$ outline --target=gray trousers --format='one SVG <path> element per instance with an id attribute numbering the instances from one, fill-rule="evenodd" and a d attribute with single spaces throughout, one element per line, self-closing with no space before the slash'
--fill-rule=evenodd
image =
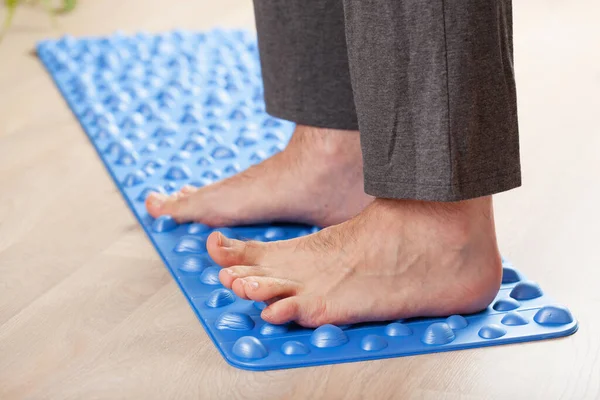
<path id="1" fill-rule="evenodd" d="M 518 187 L 521 183 L 512 36 L 512 8 L 510 0 L 254 0 L 267 112 L 277 117 L 312 126 L 360 131 L 364 166 L 365 192 L 377 197 L 443 201 L 456 201 L 488 195 Z"/>

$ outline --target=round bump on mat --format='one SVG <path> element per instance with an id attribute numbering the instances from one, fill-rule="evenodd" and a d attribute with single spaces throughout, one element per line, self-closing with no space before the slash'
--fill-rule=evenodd
<path id="1" fill-rule="evenodd" d="M 191 159 L 191 154 L 188 152 L 184 150 L 183 150 L 176 153 L 171 156 L 170 161 L 184 161 L 189 159 L 190 157 Z"/>
<path id="2" fill-rule="evenodd" d="M 81 113 L 81 117 L 87 120 L 92 119 L 97 115 L 103 114 L 105 111 L 104 107 L 99 103 L 94 103 L 87 108 Z"/>
<path id="3" fill-rule="evenodd" d="M 122 153 L 128 151 L 133 151 L 133 146 L 129 140 L 121 140 L 119 141 L 114 141 L 108 144 L 104 150 L 103 149 L 103 154 L 107 154 L 108 156 L 115 157 L 119 156 Z"/>
<path id="4" fill-rule="evenodd" d="M 543 295 L 542 291 L 538 284 L 532 281 L 522 281 L 513 288 L 510 293 L 510 297 L 511 297 L 517 300 L 528 300 L 537 298 Z"/>
<path id="5" fill-rule="evenodd" d="M 198 254 L 202 253 L 206 253 L 206 246 L 205 242 L 195 237 L 191 236 L 182 236 L 173 250 L 177 253 L 194 253 Z"/>
<path id="6" fill-rule="evenodd" d="M 261 335 L 268 336 L 278 335 L 286 333 L 288 330 L 288 324 L 278 325 L 274 325 L 269 323 L 265 323 L 261 328 L 260 331 Z"/>
<path id="7" fill-rule="evenodd" d="M 512 326 L 517 326 L 524 325 L 528 324 L 528 320 L 523 316 L 517 312 L 512 312 L 505 314 L 501 321 L 502 325 Z"/>
<path id="8" fill-rule="evenodd" d="M 207 138 L 207 143 L 211 145 L 219 145 L 223 146 L 223 145 L 225 142 L 223 138 L 223 137 L 216 133 L 212 134 Z M 223 157 L 226 158 L 228 157 Z"/>
<path id="9" fill-rule="evenodd" d="M 497 311 L 510 311 L 516 309 L 520 307 L 520 303 L 516 300 L 512 298 L 508 297 L 510 298 L 501 299 L 497 300 L 493 305 L 492 308 Z"/>
<path id="10" fill-rule="evenodd" d="M 178 125 L 173 123 L 168 123 L 164 125 L 157 128 L 153 134 L 153 137 L 161 138 L 166 137 L 171 137 L 176 136 L 179 129 Z"/>
<path id="11" fill-rule="evenodd" d="M 165 148 L 172 148 L 175 142 L 172 138 L 162 138 L 157 144 L 158 147 Z"/>
<path id="12" fill-rule="evenodd" d="M 172 230 L 177 227 L 177 223 L 171 216 L 167 215 L 162 215 L 155 219 L 152 225 L 152 230 L 157 233 L 167 232 Z"/>
<path id="13" fill-rule="evenodd" d="M 193 137 L 191 138 L 197 137 L 201 137 L 205 138 L 209 136 L 210 134 L 210 130 L 209 130 L 205 127 L 196 127 L 189 131 L 188 136 Z"/>
<path id="14" fill-rule="evenodd" d="M 216 285 L 220 285 L 220 283 L 218 275 L 221 268 L 217 267 L 207 267 L 202 273 L 200 277 L 200 281 L 205 284 L 214 286 Z"/>
<path id="15" fill-rule="evenodd" d="M 453 341 L 456 337 L 453 330 L 447 323 L 443 322 L 437 322 L 433 323 L 426 328 L 424 333 L 421 339 L 423 343 L 430 345 L 440 345 L 447 344 Z"/>
<path id="16" fill-rule="evenodd" d="M 251 114 L 252 114 L 249 108 L 247 107 L 239 107 L 231 112 L 229 116 L 229 119 L 233 120 L 242 121 L 247 119 L 250 118 Z"/>
<path id="17" fill-rule="evenodd" d="M 94 137 L 97 140 L 101 140 L 105 139 L 116 138 L 119 134 L 119 130 L 117 126 L 112 124 L 105 127 L 104 127 L 99 130 Z"/>
<path id="18" fill-rule="evenodd" d="M 191 223 L 186 231 L 190 234 L 201 234 L 209 232 L 211 229 L 210 227 L 204 224 L 198 223 Z"/>
<path id="19" fill-rule="evenodd" d="M 259 151 L 254 152 L 250 157 L 249 160 L 251 163 L 259 163 L 266 159 L 267 157 L 267 155 L 263 152 L 259 150 Z"/>
<path id="20" fill-rule="evenodd" d="M 196 110 L 188 110 L 180 120 L 181 123 L 186 124 L 196 124 L 200 122 L 201 119 L 202 121 L 202 116 L 200 112 Z"/>
<path id="21" fill-rule="evenodd" d="M 260 302 L 254 301 L 253 304 L 255 308 L 261 311 L 265 309 L 267 307 L 266 303 L 262 302 Z"/>
<path id="22" fill-rule="evenodd" d="M 366 351 L 378 351 L 383 349 L 388 346 L 386 339 L 378 335 L 371 334 L 364 337 L 361 341 L 361 348 Z"/>
<path id="23" fill-rule="evenodd" d="M 193 138 L 188 140 L 184 142 L 181 148 L 183 150 L 189 152 L 194 152 L 202 150 L 206 145 L 206 141 L 207 140 L 202 137 L 195 137 Z"/>
<path id="24" fill-rule="evenodd" d="M 273 155 L 282 151 L 286 147 L 282 144 L 276 144 L 278 145 L 273 145 L 269 150 L 269 154 L 272 155 Z"/>
<path id="25" fill-rule="evenodd" d="M 213 132 L 226 133 L 230 131 L 231 127 L 230 123 L 229 123 L 225 121 L 217 121 L 219 122 L 214 122 L 209 125 L 209 129 Z M 212 136 L 216 138 L 217 136 L 218 138 L 218 134 L 213 134 Z"/>
<path id="26" fill-rule="evenodd" d="M 276 130 L 270 130 L 265 133 L 263 137 L 266 140 L 273 141 L 277 141 L 281 142 L 285 140 L 285 136 L 282 131 Z"/>
<path id="27" fill-rule="evenodd" d="M 204 171 L 201 175 L 201 177 L 210 181 L 216 181 L 220 176 L 220 171 L 218 170 L 206 170 L 208 171 Z"/>
<path id="28" fill-rule="evenodd" d="M 191 173 L 190 168 L 183 164 L 175 164 L 169 168 L 166 174 L 165 173 L 165 178 L 171 180 L 182 180 L 191 178 Z"/>
<path id="29" fill-rule="evenodd" d="M 264 239 L 268 241 L 273 241 L 282 240 L 286 237 L 284 229 L 272 227 L 274 228 L 269 228 L 265 231 L 264 235 Z"/>
<path id="30" fill-rule="evenodd" d="M 156 152 L 158 149 L 157 145 L 153 143 L 148 143 L 147 145 L 142 148 L 140 152 L 143 154 L 150 154 Z"/>
<path id="31" fill-rule="evenodd" d="M 237 155 L 237 151 L 235 149 L 221 145 L 214 148 L 211 154 L 211 156 L 215 159 L 219 160 L 220 159 L 226 159 L 233 158 Z"/>
<path id="32" fill-rule="evenodd" d="M 310 349 L 300 341 L 286 341 L 281 347 L 281 352 L 286 355 L 291 356 L 296 356 L 305 355 L 310 353 Z"/>
<path id="33" fill-rule="evenodd" d="M 273 118 L 269 117 L 267 118 L 266 118 L 262 125 L 263 127 L 268 128 L 272 128 L 270 127 L 276 128 L 281 126 L 282 124 L 281 122 Z"/>
<path id="34" fill-rule="evenodd" d="M 208 166 L 214 163 L 214 161 L 210 158 L 203 156 L 198 159 L 197 164 L 201 166 Z"/>
<path id="35" fill-rule="evenodd" d="M 230 290 L 226 289 L 217 289 L 210 293 L 205 303 L 208 307 L 213 308 L 218 308 L 226 306 L 233 303 L 235 300 L 235 296 Z"/>
<path id="36" fill-rule="evenodd" d="M 140 126 L 144 123 L 144 116 L 139 113 L 134 113 L 122 120 L 121 127 L 124 129 L 134 129 Z"/>
<path id="37" fill-rule="evenodd" d="M 504 328 L 498 325 L 494 324 L 484 326 L 479 330 L 478 334 L 481 338 L 486 339 L 495 339 L 504 336 L 507 332 Z"/>
<path id="38" fill-rule="evenodd" d="M 223 173 L 229 176 L 233 175 L 241 171 L 241 167 L 236 163 L 235 163 L 227 165 L 223 170 Z"/>
<path id="39" fill-rule="evenodd" d="M 143 189 L 137 197 L 136 200 L 139 202 L 144 202 L 149 194 L 155 192 L 159 193 L 166 194 L 166 192 L 163 187 L 156 185 L 152 186 L 150 186 Z"/>
<path id="40" fill-rule="evenodd" d="M 387 325 L 385 329 L 385 334 L 388 336 L 394 337 L 409 336 L 413 334 L 413 333 L 412 329 L 408 326 L 402 323 L 395 322 Z"/>
<path id="41" fill-rule="evenodd" d="M 239 147 L 249 147 L 255 145 L 258 141 L 259 140 L 257 135 L 253 133 L 246 133 L 248 134 L 241 135 L 235 140 L 235 144 Z"/>
<path id="42" fill-rule="evenodd" d="M 208 95 L 207 99 L 204 103 L 204 105 L 209 106 L 223 106 L 228 104 L 231 102 L 231 98 L 226 90 L 220 89 L 216 89 Z"/>
<path id="43" fill-rule="evenodd" d="M 177 184 L 174 182 L 169 182 L 164 185 L 164 190 L 165 188 L 166 192 L 170 193 L 176 190 L 177 188 Z"/>
<path id="44" fill-rule="evenodd" d="M 330 324 L 326 324 L 319 327 L 312 332 L 310 339 L 310 343 L 314 346 L 320 348 L 324 348 L 335 347 L 343 345 L 347 343 L 349 339 L 342 329 L 336 326 Z"/>
<path id="45" fill-rule="evenodd" d="M 202 272 L 210 263 L 206 257 L 188 256 L 181 263 L 178 268 L 180 270 L 187 273 L 194 274 L 198 274 Z"/>
<path id="46" fill-rule="evenodd" d="M 452 328 L 450 329 L 457 330 L 462 329 L 468 326 L 468 322 L 463 316 L 459 315 L 451 315 L 453 316 L 449 316 L 446 320 L 446 323 Z"/>
<path id="47" fill-rule="evenodd" d="M 518 282 L 522 279 L 521 278 L 518 272 L 514 269 L 510 267 L 504 267 L 503 269 L 502 280 L 502 284 L 509 284 Z"/>
<path id="48" fill-rule="evenodd" d="M 207 185 L 212 183 L 211 181 L 204 179 L 197 179 L 199 180 L 190 181 L 189 184 L 191 186 L 197 188 L 203 187 Z"/>
<path id="49" fill-rule="evenodd" d="M 132 141 L 139 141 L 145 139 L 147 135 L 146 134 L 144 131 L 137 129 L 127 134 L 126 138 Z"/>
<path id="50" fill-rule="evenodd" d="M 150 160 L 143 164 L 142 170 L 147 174 L 150 175 L 154 174 L 155 170 L 160 168 L 166 163 L 161 159 L 159 158 L 155 158 L 157 159 Z"/>
<path id="51" fill-rule="evenodd" d="M 214 119 L 221 118 L 224 114 L 224 110 L 220 108 L 212 108 L 207 110 L 204 114 L 204 118 L 207 119 Z"/>
<path id="52" fill-rule="evenodd" d="M 155 158 L 150 160 L 149 160 L 144 164 L 144 168 L 145 167 L 153 169 L 159 169 L 165 165 L 166 163 L 163 159 L 159 158 Z"/>
<path id="53" fill-rule="evenodd" d="M 546 306 L 537 311 L 534 317 L 534 321 L 541 325 L 562 325 L 571 323 L 574 319 L 570 311 L 566 307 L 555 305 L 551 306 Z"/>
<path id="54" fill-rule="evenodd" d="M 136 152 L 132 151 L 122 150 L 119 154 L 116 160 L 115 161 L 116 164 L 124 166 L 129 166 L 134 165 L 138 162 L 139 157 Z"/>
<path id="55" fill-rule="evenodd" d="M 245 336 L 238 339 L 233 346 L 232 350 L 234 355 L 240 358 L 247 359 L 253 359 L 253 360 L 265 358 L 269 354 L 263 343 L 258 339 L 254 337 L 250 336 Z"/>
<path id="56" fill-rule="evenodd" d="M 139 113 L 148 119 L 156 110 L 148 104 L 146 103 L 141 103 L 136 110 Z"/>
<path id="57" fill-rule="evenodd" d="M 122 186 L 127 188 L 135 186 L 140 184 L 143 183 L 146 178 L 146 176 L 143 172 L 139 170 L 132 173 L 127 174 L 122 182 Z"/>
<path id="58" fill-rule="evenodd" d="M 254 327 L 254 322 L 250 316 L 246 314 L 237 312 L 225 312 L 218 317 L 215 323 L 216 328 L 220 330 L 230 330 L 243 331 L 252 330 Z"/>

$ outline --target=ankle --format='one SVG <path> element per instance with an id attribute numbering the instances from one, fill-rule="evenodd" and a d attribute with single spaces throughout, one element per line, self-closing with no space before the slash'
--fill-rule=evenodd
<path id="1" fill-rule="evenodd" d="M 302 125 L 298 125 L 289 144 L 299 145 L 310 150 L 312 154 L 322 159 L 336 161 L 342 161 L 348 159 L 352 159 L 355 163 L 357 158 L 362 161 L 362 156 L 360 146 L 360 137 L 358 131 L 341 130 Z"/>
<path id="2" fill-rule="evenodd" d="M 389 199 L 377 198 L 373 205 L 379 210 L 383 211 L 387 215 L 383 215 L 377 219 L 387 220 L 394 225 L 396 220 L 410 221 L 411 229 L 438 238 L 456 246 L 471 244 L 484 241 L 494 246 L 496 242 L 492 200 L 490 196 L 470 200 L 455 202 L 435 202 L 400 199 Z M 396 214 L 397 218 L 390 218 L 388 214 Z"/>

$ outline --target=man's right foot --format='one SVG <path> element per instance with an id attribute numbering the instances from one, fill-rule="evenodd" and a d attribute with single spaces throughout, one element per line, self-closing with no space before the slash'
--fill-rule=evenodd
<path id="1" fill-rule="evenodd" d="M 222 181 L 200 188 L 185 186 L 181 191 L 169 196 L 153 192 L 146 200 L 146 206 L 151 216 L 170 215 L 180 223 L 192 221 L 214 226 L 227 226 L 278 221 L 307 223 L 323 227 L 340 223 L 353 217 L 365 208 L 374 199 L 363 192 L 363 167 L 359 132 L 326 129 L 298 125 L 289 143 L 283 151 L 242 172 Z"/>

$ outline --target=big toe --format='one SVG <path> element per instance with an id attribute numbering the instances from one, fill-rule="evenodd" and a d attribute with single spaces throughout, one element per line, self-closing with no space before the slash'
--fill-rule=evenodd
<path id="1" fill-rule="evenodd" d="M 190 192 L 183 191 L 181 192 L 177 192 L 169 196 L 159 193 L 151 193 L 146 199 L 145 203 L 148 213 L 155 218 L 164 215 L 171 215 L 178 223 L 188 222 L 194 220 L 194 214 L 197 208 L 194 205 L 194 200 Z"/>

